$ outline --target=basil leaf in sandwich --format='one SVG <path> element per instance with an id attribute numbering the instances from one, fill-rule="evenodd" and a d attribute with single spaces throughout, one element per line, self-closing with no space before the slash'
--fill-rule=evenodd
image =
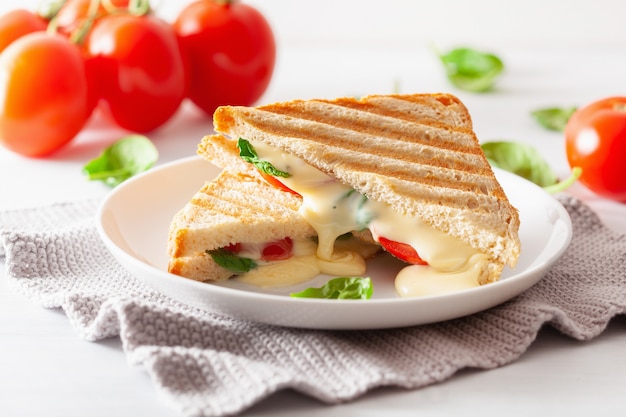
<path id="1" fill-rule="evenodd" d="M 230 251 L 223 248 L 212 250 L 207 250 L 206 253 L 212 257 L 213 261 L 222 267 L 236 274 L 243 274 L 257 267 L 257 265 L 255 261 L 249 258 L 241 257 Z"/>
<path id="2" fill-rule="evenodd" d="M 289 173 L 279 170 L 270 163 L 269 162 L 260 160 L 253 146 L 245 139 L 239 137 L 237 145 L 240 151 L 240 157 L 246 162 L 254 164 L 260 171 L 266 174 L 276 177 L 280 177 L 287 178 L 291 176 Z"/>

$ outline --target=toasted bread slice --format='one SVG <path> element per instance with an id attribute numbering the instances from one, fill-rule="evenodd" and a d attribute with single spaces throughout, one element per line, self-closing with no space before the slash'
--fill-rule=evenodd
<path id="1" fill-rule="evenodd" d="M 214 129 L 234 141 L 239 137 L 266 144 L 297 157 L 319 170 L 352 187 L 370 199 L 388 204 L 396 212 L 416 218 L 488 255 L 490 259 L 488 270 L 481 278 L 481 284 L 497 280 L 505 264 L 515 266 L 520 252 L 518 212 L 510 203 L 495 176 L 472 129 L 471 118 L 466 108 L 456 97 L 446 94 L 416 94 L 408 95 L 368 96 L 360 99 L 344 98 L 333 100 L 299 100 L 256 107 L 226 106 L 218 108 L 214 114 Z M 208 145 L 199 149 L 210 149 Z"/>
<path id="2" fill-rule="evenodd" d="M 207 182 L 173 218 L 170 226 L 167 250 L 170 260 L 168 268 L 171 273 L 202 281 L 213 281 L 226 279 L 233 273 L 217 266 L 205 252 L 242 242 L 257 243 L 269 242 L 288 237 L 295 239 L 303 239 L 315 236 L 315 232 L 311 227 L 297 212 L 302 200 L 293 194 L 282 192 L 261 179 L 240 173 L 224 171 L 211 182 Z"/>

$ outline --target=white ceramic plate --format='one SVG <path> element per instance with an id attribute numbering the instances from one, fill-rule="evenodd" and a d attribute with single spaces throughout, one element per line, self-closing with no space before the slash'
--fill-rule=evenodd
<path id="1" fill-rule="evenodd" d="M 218 174 L 218 168 L 195 156 L 157 167 L 122 184 L 113 190 L 102 204 L 98 214 L 98 230 L 106 245 L 123 266 L 148 285 L 174 299 L 193 306 L 247 320 L 285 326 L 324 329 L 366 329 L 399 327 L 436 322 L 464 316 L 490 308 L 508 300 L 534 285 L 565 250 L 571 239 L 571 224 L 568 214 L 559 202 L 535 185 L 519 177 L 497 169 L 496 174 L 513 205 L 519 209 L 521 222 L 520 235 L 522 250 L 517 267 L 513 270 L 506 268 L 500 281 L 488 285 L 441 295 L 413 298 L 400 298 L 395 295 L 393 279 L 400 266 L 398 262 L 384 255 L 369 262 L 367 274 L 374 280 L 375 296 L 369 300 L 334 300 L 291 298 L 288 294 L 296 289 L 322 285 L 329 277 L 321 276 L 300 286 L 269 291 L 240 286 L 233 279 L 222 285 L 197 282 L 168 273 L 166 247 L 168 226 L 173 216 L 205 182 Z"/>

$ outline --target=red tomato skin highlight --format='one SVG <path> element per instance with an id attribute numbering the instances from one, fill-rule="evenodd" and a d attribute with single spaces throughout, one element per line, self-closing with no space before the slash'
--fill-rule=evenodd
<path id="1" fill-rule="evenodd" d="M 195 105 L 211 116 L 219 105 L 252 105 L 259 99 L 269 86 L 275 65 L 276 53 L 275 39 L 270 25 L 260 12 L 251 6 L 237 2 L 223 2 L 200 0 L 190 4 L 182 10 L 173 25 L 181 40 L 190 78 L 188 96 Z"/>
<path id="2" fill-rule="evenodd" d="M 45 31 L 47 27 L 47 21 L 31 11 L 24 9 L 14 9 L 0 16 L 0 52 L 1 52 L 14 41 L 29 33 L 40 31 Z"/>
<path id="3" fill-rule="evenodd" d="M 103 17 L 96 23 L 87 39 L 85 47 L 90 70 L 98 85 L 96 94 L 100 97 L 100 108 L 104 114 L 122 128 L 136 132 L 149 132 L 163 125 L 176 113 L 185 96 L 186 85 L 185 72 L 179 42 L 174 31 L 166 22 L 154 17 L 122 14 Z"/>
<path id="4" fill-rule="evenodd" d="M 35 32 L 24 36 L 12 43 L 0 56 L 0 142 L 9 149 L 24 156 L 39 157 L 47 155 L 66 145 L 80 132 L 90 115 L 87 102 L 88 89 L 85 65 L 79 48 L 60 35 L 49 35 L 45 32 Z"/>
<path id="5" fill-rule="evenodd" d="M 582 167 L 582 173 L 579 181 L 596 194 L 626 204 L 626 97 L 609 97 L 592 103 L 578 110 L 569 120 L 565 130 L 566 148 L 567 159 L 571 167 Z"/>

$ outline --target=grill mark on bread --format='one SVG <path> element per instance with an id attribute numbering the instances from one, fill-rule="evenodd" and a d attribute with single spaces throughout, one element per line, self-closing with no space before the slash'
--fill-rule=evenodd
<path id="1" fill-rule="evenodd" d="M 342 98 L 331 100 L 314 100 L 321 102 L 337 105 L 370 113 L 416 123 L 427 124 L 437 127 L 452 126 L 458 128 L 472 129 L 472 121 L 465 107 L 458 101 L 449 101 L 438 95 L 433 97 L 415 96 L 408 97 L 396 95 L 389 96 L 371 96 L 359 101 L 349 98 Z M 445 119 L 447 123 L 441 122 Z"/>
<path id="2" fill-rule="evenodd" d="M 356 110 L 350 107 L 318 101 L 299 101 L 290 106 L 269 105 L 261 107 L 257 110 L 247 111 L 248 122 L 257 125 L 267 119 L 267 115 L 257 112 L 267 112 L 289 117 L 281 120 L 283 125 L 286 129 L 292 129 L 297 126 L 300 138 L 308 139 L 318 135 L 321 130 L 326 131 L 327 140 L 332 143 L 345 135 L 352 135 L 352 140 L 357 142 L 363 138 L 369 137 L 371 141 L 380 142 L 381 138 L 386 142 L 393 140 L 397 142 L 418 143 L 452 151 L 459 152 L 478 154 L 478 150 L 474 146 L 477 141 L 470 130 L 455 128 L 447 124 L 419 123 L 405 120 L 401 121 L 388 115 L 372 113 L 362 110 Z M 388 143 L 380 147 L 389 147 Z M 281 129 L 278 122 L 276 128 Z M 278 119 L 274 118 L 274 124 Z"/>
<path id="3" fill-rule="evenodd" d="M 202 255 L 206 249 L 215 249 L 239 242 L 269 241 L 280 237 L 304 238 L 315 235 L 315 231 L 304 220 L 297 211 L 301 203 L 299 198 L 291 194 L 283 192 L 268 184 L 262 179 L 245 175 L 228 173 L 230 175 L 221 175 L 214 181 L 205 184 L 176 215 L 171 227 L 168 248 L 168 252 L 171 258 Z M 219 223 L 220 233 L 209 235 L 204 231 L 204 225 L 213 225 Z M 251 233 L 249 228 L 259 224 L 263 232 L 259 233 Z"/>
<path id="4" fill-rule="evenodd" d="M 500 199 L 505 197 L 502 189 L 495 184 L 485 181 L 489 177 L 481 174 L 469 173 L 465 172 L 461 173 L 455 170 L 446 168 L 435 171 L 425 166 L 418 166 L 412 167 L 405 164 L 395 165 L 393 160 L 388 161 L 380 157 L 380 164 L 389 174 L 384 175 L 389 181 L 398 180 L 417 185 L 423 185 L 436 188 L 443 190 L 449 189 L 475 193 L 484 196 L 488 196 Z M 356 159 L 349 164 L 342 164 L 341 168 L 358 172 L 365 178 L 372 175 L 371 162 L 363 161 Z"/>
<path id="5" fill-rule="evenodd" d="M 250 140 L 260 140 L 271 144 L 272 136 L 285 138 L 289 144 L 293 145 L 288 151 L 305 158 L 306 146 L 297 145 L 296 140 L 312 142 L 327 146 L 331 145 L 345 150 L 358 152 L 364 156 L 376 155 L 378 157 L 386 157 L 409 163 L 421 164 L 436 167 L 447 167 L 462 171 L 471 172 L 488 175 L 490 170 L 483 162 L 484 156 L 473 148 L 452 149 L 452 147 L 444 148 L 421 142 L 416 142 L 388 139 L 381 140 L 381 136 L 365 135 L 357 131 L 340 128 L 330 125 L 313 122 L 315 126 L 309 124 L 303 125 L 291 119 L 277 125 L 275 118 L 283 119 L 283 116 L 278 116 L 274 113 L 252 115 L 245 111 L 245 121 L 264 134 L 264 138 L 260 137 L 258 133 L 244 138 Z M 415 152 L 417 146 L 421 152 Z M 372 169 L 377 168 L 373 164 Z M 344 158 L 339 155 L 340 160 Z"/>

